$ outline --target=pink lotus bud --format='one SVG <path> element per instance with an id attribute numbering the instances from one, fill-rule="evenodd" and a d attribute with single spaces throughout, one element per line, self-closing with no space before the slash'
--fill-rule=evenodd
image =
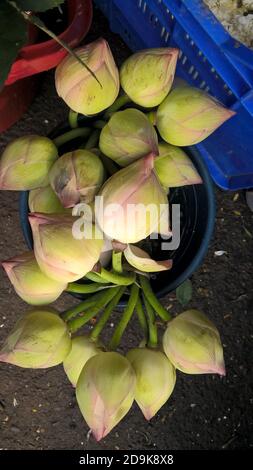
<path id="1" fill-rule="evenodd" d="M 188 185 L 199 184 L 203 182 L 201 178 L 187 154 L 180 148 L 171 145 L 164 142 L 159 144 L 159 156 L 155 160 L 155 170 L 157 175 L 160 182 L 164 188 L 168 188 Z"/>
<path id="2" fill-rule="evenodd" d="M 72 346 L 70 352 L 64 361 L 63 365 L 65 373 L 70 381 L 75 388 L 77 383 L 77 382 L 83 368 L 87 361 L 92 357 L 102 351 L 98 344 L 90 339 L 88 336 L 82 335 L 84 336 L 78 336 L 72 339 Z"/>
<path id="3" fill-rule="evenodd" d="M 79 407 L 85 420 L 92 431 L 97 441 L 106 436 L 121 420 L 127 413 L 131 407 L 134 399 L 135 384 L 136 380 L 134 371 L 130 363 L 126 358 L 115 352 L 104 352 L 96 355 L 90 359 L 88 361 L 83 368 L 76 387 L 76 395 Z"/>
<path id="4" fill-rule="evenodd" d="M 75 222 L 78 223 L 78 218 L 66 215 L 58 214 L 50 215 L 36 213 L 30 214 L 29 219 L 33 233 L 35 257 L 42 271 L 49 277 L 61 282 L 72 282 L 85 276 L 93 267 L 99 259 L 103 244 L 102 236 L 99 230 L 92 224 L 85 225 L 84 232 L 78 231 L 79 225 L 77 231 L 75 235 Z"/>
<path id="5" fill-rule="evenodd" d="M 154 416 L 167 401 L 172 393 L 175 385 L 176 379 L 175 369 L 164 353 L 159 351 L 145 348 L 138 348 L 130 350 L 127 354 L 127 357 L 131 364 L 136 374 L 136 380 L 135 399 L 146 419 L 149 420 Z"/>
<path id="6" fill-rule="evenodd" d="M 216 328 L 203 313 L 196 310 L 188 310 L 175 318 L 169 322 L 163 338 L 163 345 L 165 353 L 175 367 L 185 373 L 192 374 L 217 373 L 221 375 L 225 375 L 225 369 L 222 346 L 218 330 Z"/>
<path id="7" fill-rule="evenodd" d="M 104 179 L 104 170 L 103 165 L 98 156 L 89 151 L 82 149 L 71 152 L 67 153 L 57 160 L 51 169 L 49 175 L 50 183 L 53 189 L 59 198 L 62 204 L 66 209 L 74 206 L 80 202 L 91 203 L 102 184 Z"/>
<path id="8" fill-rule="evenodd" d="M 167 210 L 168 204 L 166 193 L 160 184 L 153 170 L 154 158 L 152 153 L 119 171 L 109 178 L 103 186 L 99 194 L 101 198 L 98 209 L 96 212 L 96 217 L 100 227 L 108 238 L 114 239 L 123 243 L 135 243 L 145 238 L 152 233 L 157 231 L 163 212 Z"/>
<path id="9" fill-rule="evenodd" d="M 71 213 L 71 210 L 65 209 L 62 205 L 60 201 L 53 190 L 52 190 L 51 186 L 47 186 L 43 188 L 34 189 L 29 192 L 29 206 L 30 212 L 53 213 Z"/>
<path id="10" fill-rule="evenodd" d="M 178 146 L 187 146 L 199 143 L 205 139 L 210 135 L 227 120 L 233 116 L 236 112 L 227 109 L 216 100 L 203 91 L 189 86 L 182 86 L 174 89 L 160 105 L 157 111 L 156 124 L 161 137 L 168 143 Z"/>
<path id="11" fill-rule="evenodd" d="M 102 38 L 75 50 L 77 54 L 94 73 L 98 79 L 96 80 L 89 71 L 73 57 L 69 55 L 59 64 L 56 70 L 55 79 L 56 89 L 58 94 L 72 110 L 82 114 L 89 115 L 97 114 L 111 105 L 115 100 L 119 92 L 119 73 L 115 63 L 108 43 Z"/>
<path id="12" fill-rule="evenodd" d="M 138 247 L 133 245 L 128 245 L 124 251 L 124 255 L 128 263 L 139 271 L 148 272 L 158 272 L 167 270 L 171 269 L 172 265 L 172 260 L 158 261 L 153 260 L 145 251 Z"/>
<path id="13" fill-rule="evenodd" d="M 19 320 L 11 333 L 7 338 L 0 352 L 0 361 L 8 363 L 25 368 L 48 368 L 60 364 L 69 353 L 71 346 L 71 342 L 66 323 L 60 318 L 57 312 L 51 309 L 35 309 L 26 313 L 24 317 Z"/>
<path id="14" fill-rule="evenodd" d="M 67 287 L 67 283 L 60 282 L 47 277 L 40 269 L 33 252 L 27 252 L 9 260 L 2 262 L 2 265 L 6 272 L 17 294 L 27 303 L 33 305 L 44 305 L 55 301 Z"/>
<path id="15" fill-rule="evenodd" d="M 5 190 L 28 190 L 40 187 L 43 187 L 49 184 L 48 176 L 48 172 L 58 156 L 58 152 L 56 147 L 52 141 L 48 138 L 35 135 L 30 135 L 18 138 L 9 144 L 4 151 L 0 160 L 0 189 Z"/>
<path id="16" fill-rule="evenodd" d="M 133 102 L 145 107 L 153 107 L 159 105 L 164 99 L 170 91 L 174 78 L 178 54 L 178 50 L 171 48 L 154 48 L 137 52 L 128 58 L 123 64 L 120 71 L 120 77 L 121 85 L 125 92 L 131 99 Z"/>
<path id="17" fill-rule="evenodd" d="M 142 157 L 143 157 L 152 152 L 156 155 L 158 155 L 158 140 L 156 132 L 146 115 L 137 109 L 125 109 L 127 110 L 117 112 L 111 117 L 109 121 L 101 131 L 99 145 L 102 152 L 121 166 L 126 166 Z"/>

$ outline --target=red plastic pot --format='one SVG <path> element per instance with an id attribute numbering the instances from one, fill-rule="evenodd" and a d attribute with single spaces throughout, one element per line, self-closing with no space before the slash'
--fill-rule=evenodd
<path id="1" fill-rule="evenodd" d="M 13 64 L 5 84 L 4 88 L 0 94 L 0 132 L 4 131 L 18 120 L 27 109 L 35 95 L 37 87 L 36 83 L 38 79 L 37 74 L 55 67 L 64 57 L 68 53 L 55 40 L 49 40 L 41 43 L 28 45 L 22 48 L 16 60 Z M 76 47 L 85 36 L 89 30 L 92 19 L 92 0 L 68 0 L 68 27 L 59 37 L 72 47 Z"/>

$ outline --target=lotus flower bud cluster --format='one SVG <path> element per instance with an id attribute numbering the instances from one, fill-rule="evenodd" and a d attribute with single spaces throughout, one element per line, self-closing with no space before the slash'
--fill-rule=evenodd
<path id="1" fill-rule="evenodd" d="M 35 135 L 31 135 L 18 138 L 9 144 L 4 151 L 0 160 L 0 189 L 9 190 L 27 190 L 45 186 L 49 184 L 49 179 L 48 175 L 51 167 L 57 158 L 58 154 L 57 148 L 51 140 L 45 137 Z"/>
<path id="2" fill-rule="evenodd" d="M 28 245 L 34 249 L 3 262 L 2 265 L 17 294 L 27 303 L 36 306 L 19 320 L 0 351 L 0 361 L 26 368 L 45 368 L 62 364 L 68 379 L 76 390 L 76 398 L 83 417 L 97 440 L 104 438 L 128 412 L 135 400 L 147 420 L 151 419 L 169 399 L 175 387 L 176 369 L 188 374 L 225 373 L 222 345 L 218 331 L 205 315 L 196 310 L 188 310 L 171 319 L 170 312 L 159 301 L 153 289 L 166 284 L 166 279 L 179 279 L 181 264 L 187 268 L 189 245 L 177 256 L 177 252 L 168 253 L 160 238 L 176 240 L 178 232 L 170 206 L 180 186 L 201 184 L 205 176 L 193 150 L 181 147 L 201 142 L 234 114 L 209 95 L 182 82 L 172 87 L 179 51 L 173 48 L 154 48 L 135 53 L 124 62 L 119 73 L 108 44 L 103 38 L 75 50 L 80 60 L 69 54 L 57 68 L 55 78 L 57 92 L 70 108 L 69 124 L 72 129 L 52 139 L 33 135 L 18 138 L 6 147 L 0 161 L 0 189 L 29 191 L 28 202 L 30 213 L 24 212 L 26 239 L 29 239 L 28 220 L 32 229 Z M 141 347 L 132 349 L 124 356 L 116 351 L 131 319 L 135 313 L 143 332 Z M 58 314 L 54 309 L 40 307 L 56 300 L 65 290 L 83 301 Z M 122 300 L 128 303 L 114 323 L 109 323 L 111 313 Z M 102 330 L 109 324 L 114 328 L 108 344 L 101 344 Z M 182 213 L 189 212 L 188 201 L 182 199 Z M 161 345 L 159 332 L 161 322 L 166 322 Z M 85 325 L 90 327 L 80 337 L 80 331 Z M 188 228 L 185 233 L 190 240 L 193 235 Z M 120 83 L 124 91 L 118 98 Z M 78 119 L 77 112 L 87 117 Z M 105 110 L 104 115 L 93 116 Z"/>
<path id="3" fill-rule="evenodd" d="M 109 121 L 101 131 L 99 145 L 102 152 L 121 166 L 126 166 L 134 161 L 151 153 L 158 155 L 158 140 L 156 132 L 154 128 L 144 113 L 134 108 L 118 112 L 113 115 Z"/>
<path id="4" fill-rule="evenodd" d="M 134 371 L 130 363 L 126 358 L 115 352 L 104 352 L 96 355 L 87 361 L 83 369 L 77 383 L 76 392 L 77 401 L 85 420 L 91 429 L 96 440 L 100 440 L 108 434 L 128 412 L 132 405 L 134 398 L 136 379 Z"/>
<path id="5" fill-rule="evenodd" d="M 135 399 L 143 414 L 147 420 L 151 419 L 167 401 L 172 393 L 175 385 L 176 379 L 175 369 L 163 352 L 145 348 L 139 348 L 137 349 L 133 349 L 128 352 L 127 357 L 131 364 L 136 374 L 136 380 Z"/>
<path id="6" fill-rule="evenodd" d="M 108 44 L 103 38 L 77 49 L 74 51 L 88 67 L 95 74 L 96 78 L 91 75 L 90 71 L 86 68 L 73 57 L 69 55 L 57 66 L 55 77 L 56 90 L 59 95 L 73 111 L 87 115 L 91 115 L 99 113 L 111 105 L 116 98 L 119 92 L 119 73 Z"/>
<path id="7" fill-rule="evenodd" d="M 103 182 L 104 178 L 104 169 L 102 163 L 97 155 L 86 150 L 78 150 L 66 154 L 57 160 L 51 169 L 49 175 L 50 183 L 54 191 L 65 208 L 70 208 L 81 202 L 91 203 Z"/>
<path id="8" fill-rule="evenodd" d="M 64 215 L 50 215 L 34 213 L 29 218 L 33 234 L 35 256 L 41 270 L 49 277 L 59 282 L 71 282 L 81 278 L 90 271 L 99 259 L 103 244 L 103 239 L 99 236 L 98 232 L 93 225 L 89 225 L 89 230 L 85 238 L 78 239 L 73 237 L 72 227 L 75 220 L 72 216 Z"/>
<path id="9" fill-rule="evenodd" d="M 157 111 L 156 124 L 161 137 L 168 143 L 179 146 L 187 146 L 196 144 L 202 141 L 212 134 L 214 131 L 235 114 L 233 111 L 227 109 L 217 101 L 201 90 L 187 86 L 180 86 L 171 91 L 171 92 L 160 105 Z"/>
<path id="10" fill-rule="evenodd" d="M 130 97 L 133 102 L 144 107 L 153 107 L 159 105 L 169 93 L 174 79 L 178 55 L 178 50 L 171 48 L 154 48 L 138 52 L 129 57 L 123 64 L 120 70 L 120 79 L 121 85 L 126 94 Z"/>
<path id="11" fill-rule="evenodd" d="M 33 253 L 34 252 L 26 252 L 26 253 L 1 263 L 6 272 L 16 292 L 23 300 L 32 305 L 41 305 L 48 304 L 56 300 L 61 294 L 67 286 L 66 282 L 61 282 L 48 277 L 41 271 Z"/>
<path id="12" fill-rule="evenodd" d="M 163 345 L 166 355 L 175 367 L 185 373 L 192 374 L 216 373 L 221 375 L 225 375 L 225 370 L 222 345 L 219 334 L 216 328 L 204 314 L 196 310 L 189 310 L 179 315 L 169 323 L 163 338 Z"/>
<path id="13" fill-rule="evenodd" d="M 37 309 L 26 313 L 23 318 L 19 320 L 11 333 L 7 338 L 0 352 L 0 361 L 9 363 L 24 368 L 46 368 L 61 364 L 71 349 L 71 342 L 66 323 L 62 320 L 57 313 L 53 309 L 41 310 Z"/>
<path id="14" fill-rule="evenodd" d="M 97 343 L 90 340 L 88 336 L 82 335 L 83 336 L 78 336 L 72 339 L 71 344 L 71 348 L 70 352 L 66 358 L 63 363 L 64 370 L 68 378 L 75 388 L 78 380 L 84 366 L 90 358 L 97 354 L 102 352 L 102 350 Z"/>

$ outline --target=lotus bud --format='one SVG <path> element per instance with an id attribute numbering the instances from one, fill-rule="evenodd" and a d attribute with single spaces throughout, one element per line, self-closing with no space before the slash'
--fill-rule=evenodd
<path id="1" fill-rule="evenodd" d="M 96 217 L 100 227 L 108 238 L 114 239 L 122 243 L 135 243 L 145 238 L 153 232 L 156 232 L 159 225 L 159 221 L 162 216 L 163 212 L 167 210 L 168 202 L 166 193 L 160 184 L 153 170 L 154 162 L 154 156 L 150 154 L 114 174 L 106 181 L 99 194 L 101 197 L 96 212 Z"/>
<path id="2" fill-rule="evenodd" d="M 58 152 L 56 147 L 52 141 L 48 138 L 35 135 L 30 135 L 18 138 L 9 144 L 4 151 L 0 160 L 0 189 L 5 190 L 28 190 L 49 185 L 48 172 L 58 156 Z"/>
<path id="3" fill-rule="evenodd" d="M 102 152 L 121 166 L 126 166 L 136 160 L 152 152 L 156 155 L 158 155 L 158 140 L 156 132 L 146 115 L 137 109 L 126 109 L 126 110 L 115 113 L 110 119 L 101 132 L 99 145 Z"/>
<path id="4" fill-rule="evenodd" d="M 170 91 L 174 78 L 178 55 L 178 50 L 171 48 L 154 48 L 137 52 L 128 58 L 123 64 L 120 71 L 120 77 L 121 85 L 126 94 L 130 97 L 133 102 L 144 107 L 153 107 L 159 105 L 164 99 Z"/>
<path id="5" fill-rule="evenodd" d="M 76 392 L 77 401 L 82 414 L 97 441 L 106 436 L 120 421 L 127 413 L 131 407 L 134 399 L 135 384 L 136 382 L 134 371 L 129 361 L 117 352 L 104 352 L 96 355 L 87 361 L 83 369 L 77 383 Z"/>
<path id="6" fill-rule="evenodd" d="M 128 245 L 124 251 L 124 255 L 128 263 L 139 271 L 148 272 L 158 272 L 167 270 L 171 269 L 172 265 L 172 260 L 158 261 L 152 260 L 149 254 L 140 248 L 136 246 L 132 245 Z"/>
<path id="7" fill-rule="evenodd" d="M 66 103 L 71 109 L 78 113 L 89 115 L 97 114 L 113 104 L 119 92 L 119 73 L 115 63 L 108 43 L 102 38 L 101 38 L 89 44 L 76 49 L 75 52 L 80 58 L 94 73 L 96 77 L 92 76 L 89 70 L 88 70 L 73 57 L 69 55 L 59 64 L 56 70 L 55 79 L 56 89 L 58 94 Z"/>
<path id="8" fill-rule="evenodd" d="M 25 368 L 48 368 L 62 363 L 65 358 L 68 354 L 71 348 L 71 342 L 66 323 L 60 318 L 56 311 L 49 309 L 35 309 L 25 314 L 25 316 L 18 321 L 13 330 L 6 340 L 0 352 L 0 361 L 8 363 Z"/>
<path id="9" fill-rule="evenodd" d="M 41 269 L 47 276 L 60 282 L 72 282 L 85 276 L 87 272 L 91 271 L 94 265 L 99 259 L 103 244 L 102 235 L 98 228 L 91 224 L 85 223 L 84 232 L 81 231 L 81 225 L 79 225 L 80 220 L 76 217 L 59 214 L 50 215 L 36 213 L 30 214 L 29 219 L 33 234 L 35 257 Z"/>
<path id="10" fill-rule="evenodd" d="M 127 357 L 131 364 L 136 374 L 136 380 L 135 399 L 143 414 L 148 421 L 156 414 L 169 398 L 173 391 L 176 380 L 176 375 L 174 367 L 162 351 L 147 349 L 149 348 L 137 348 L 131 350 L 127 353 Z"/>
<path id="11" fill-rule="evenodd" d="M 215 327 L 204 314 L 196 310 L 189 310 L 175 317 L 168 325 L 163 338 L 163 347 L 166 354 L 169 359 L 175 367 L 185 373 L 192 374 L 217 373 L 221 375 L 225 375 L 225 369 L 222 345 L 218 331 Z"/>
<path id="12" fill-rule="evenodd" d="M 63 207 L 60 201 L 55 193 L 50 186 L 47 186 L 43 188 L 34 189 L 29 192 L 29 198 L 28 203 L 30 212 L 53 213 L 66 213 L 71 212 Z"/>
<path id="13" fill-rule="evenodd" d="M 187 146 L 199 143 L 205 139 L 210 135 L 227 120 L 233 116 L 236 112 L 227 109 L 216 100 L 203 91 L 189 86 L 182 86 L 174 89 L 160 105 L 157 111 L 156 122 L 157 127 L 162 138 L 169 143 L 178 146 Z"/>
<path id="14" fill-rule="evenodd" d="M 80 202 L 88 203 L 92 202 L 96 194 L 102 185 L 104 178 L 104 170 L 103 165 L 98 156 L 87 150 L 80 149 L 72 152 L 66 153 L 57 160 L 51 169 L 49 174 L 50 184 L 65 208 L 69 208 L 74 206 Z"/>
<path id="15" fill-rule="evenodd" d="M 155 170 L 157 175 L 160 182 L 164 188 L 168 188 L 189 185 L 198 184 L 202 183 L 202 180 L 189 157 L 181 148 L 173 146 L 169 144 L 165 143 L 159 143 L 159 156 L 155 160 Z"/>
<path id="16" fill-rule="evenodd" d="M 78 336 L 72 339 L 72 346 L 70 352 L 66 358 L 63 363 L 64 370 L 68 378 L 74 387 L 76 387 L 77 382 L 83 368 L 87 361 L 92 357 L 102 351 L 96 342 L 90 340 L 88 336 L 82 335 L 84 336 Z"/>
<path id="17" fill-rule="evenodd" d="M 1 263 L 6 272 L 17 294 L 27 303 L 33 305 L 44 305 L 55 301 L 67 287 L 67 283 L 60 282 L 47 277 L 40 269 L 33 252 L 26 252 L 26 253 Z"/>

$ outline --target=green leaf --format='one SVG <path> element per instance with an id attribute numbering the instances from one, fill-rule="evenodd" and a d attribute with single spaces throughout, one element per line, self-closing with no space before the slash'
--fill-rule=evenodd
<path id="1" fill-rule="evenodd" d="M 19 8 L 25 11 L 41 12 L 58 6 L 64 3 L 65 0 L 15 0 L 15 2 Z"/>
<path id="2" fill-rule="evenodd" d="M 177 299 L 180 303 L 182 306 L 186 306 L 188 304 L 192 297 L 192 294 L 193 290 L 191 281 L 188 279 L 176 289 L 176 295 Z"/>
<path id="3" fill-rule="evenodd" d="M 27 24 L 23 18 L 13 8 L 13 7 L 5 2 L 1 1 L 0 4 L 0 89 L 2 88 L 10 70 L 12 64 L 17 56 L 19 51 L 23 45 L 27 42 Z"/>

